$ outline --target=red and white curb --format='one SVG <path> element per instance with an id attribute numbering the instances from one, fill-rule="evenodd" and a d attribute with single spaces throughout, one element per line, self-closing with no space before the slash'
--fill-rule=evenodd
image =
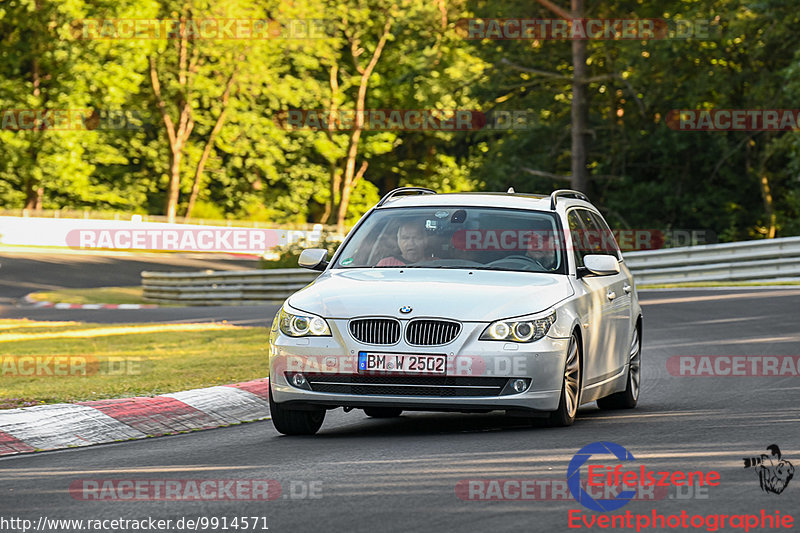
<path id="1" fill-rule="evenodd" d="M 37 302 L 31 307 L 42 308 L 67 309 L 146 309 L 159 307 L 157 305 L 143 304 L 74 304 L 64 303 L 42 302 Z"/>
<path id="2" fill-rule="evenodd" d="M 62 449 L 166 435 L 195 430 L 208 429 L 269 418 L 268 378 L 235 384 L 185 391 L 153 397 L 139 397 L 81 402 L 73 404 L 59 404 L 28 407 L 0 411 L 0 456 L 30 452 Z"/>
<path id="3" fill-rule="evenodd" d="M 101 309 L 147 309 L 160 307 L 156 304 L 105 304 L 101 303 L 97 304 L 81 304 L 59 303 L 33 300 L 30 295 L 26 295 L 24 301 L 28 307 L 41 308 L 66 309 L 92 309 L 96 310 Z"/>

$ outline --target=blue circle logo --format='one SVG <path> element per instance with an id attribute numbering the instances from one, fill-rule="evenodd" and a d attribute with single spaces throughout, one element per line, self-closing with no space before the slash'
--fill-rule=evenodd
<path id="1" fill-rule="evenodd" d="M 611 454 L 621 461 L 630 461 L 635 460 L 634 456 L 624 447 L 613 442 L 601 441 L 589 444 L 580 449 L 573 457 L 568 466 L 567 483 L 572 496 L 578 503 L 591 510 L 601 512 L 613 511 L 624 506 L 635 496 L 636 492 L 629 490 L 620 492 L 615 498 L 607 499 L 594 499 L 581 487 L 581 480 L 580 469 L 593 454 Z"/>
<path id="2" fill-rule="evenodd" d="M 399 309 L 399 310 L 401 313 L 406 314 L 410 313 L 412 311 L 412 307 L 408 306 L 404 306 Z"/>

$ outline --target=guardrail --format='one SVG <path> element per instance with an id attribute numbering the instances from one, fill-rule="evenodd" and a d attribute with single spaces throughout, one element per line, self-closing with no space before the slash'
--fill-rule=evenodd
<path id="1" fill-rule="evenodd" d="M 318 276 L 318 272 L 297 268 L 299 269 L 280 269 L 233 271 L 210 271 L 185 273 L 145 271 L 141 273 L 144 299 L 148 301 L 164 303 L 186 303 L 194 305 L 252 305 L 270 302 L 281 302 L 298 290 L 306 286 Z"/>
<path id="2" fill-rule="evenodd" d="M 786 238 L 758 240 L 667 249 L 651 251 L 631 252 L 624 254 L 626 263 L 635 275 L 637 284 L 659 284 L 691 282 L 746 281 L 756 281 L 800 278 L 800 236 Z"/>
<path id="3" fill-rule="evenodd" d="M 626 263 L 633 272 L 639 285 L 688 282 L 753 281 L 779 279 L 800 279 L 800 237 L 697 246 L 650 251 L 624 253 Z M 195 305 L 242 305 L 281 302 L 317 278 L 317 272 L 299 268 L 238 271 L 211 271 L 188 273 L 142 272 L 143 295 L 147 301 L 166 303 L 189 303 Z"/>

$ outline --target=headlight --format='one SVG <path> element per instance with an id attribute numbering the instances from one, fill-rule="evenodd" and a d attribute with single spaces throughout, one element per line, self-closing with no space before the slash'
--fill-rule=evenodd
<path id="1" fill-rule="evenodd" d="M 279 321 L 279 325 L 281 332 L 288 336 L 294 337 L 313 336 L 330 336 L 331 334 L 327 322 L 322 318 L 318 316 L 309 314 L 297 315 L 288 312 L 282 309 L 280 313 Z"/>
<path id="2" fill-rule="evenodd" d="M 497 321 L 490 324 L 480 336 L 480 340 L 493 340 L 523 342 L 532 342 L 540 339 L 546 335 L 549 329 L 556 319 L 555 311 L 548 316 L 543 318 L 527 320 L 509 320 Z"/>

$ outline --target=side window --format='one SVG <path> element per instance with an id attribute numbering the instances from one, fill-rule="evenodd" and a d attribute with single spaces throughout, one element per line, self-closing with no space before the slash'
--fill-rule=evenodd
<path id="1" fill-rule="evenodd" d="M 590 254 L 609 254 L 621 259 L 620 251 L 612 233 L 605 221 L 596 214 L 585 209 L 576 208 L 568 212 L 568 222 L 572 237 L 577 268 L 584 266 L 583 257 Z"/>
<path id="2" fill-rule="evenodd" d="M 597 253 L 607 254 L 616 256 L 618 259 L 622 259 L 621 252 L 612 232 L 606 222 L 598 215 L 592 212 L 588 212 L 593 222 L 595 227 L 599 228 L 600 236 L 600 249 Z"/>
<path id="3" fill-rule="evenodd" d="M 567 213 L 567 220 L 573 243 L 573 251 L 577 268 L 583 267 L 584 265 L 583 257 L 589 253 L 590 253 L 583 244 L 583 237 L 586 232 L 583 222 L 578 209 L 573 209 Z"/>

